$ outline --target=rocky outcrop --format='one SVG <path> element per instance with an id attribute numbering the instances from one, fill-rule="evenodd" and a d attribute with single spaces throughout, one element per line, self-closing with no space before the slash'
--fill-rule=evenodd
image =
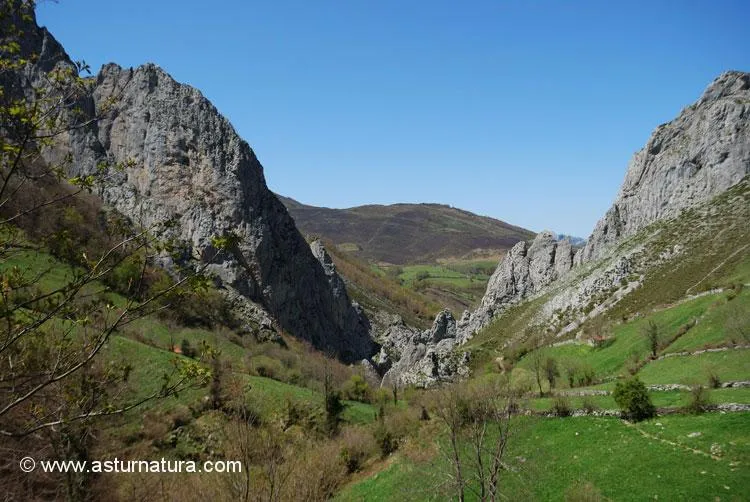
<path id="1" fill-rule="evenodd" d="M 565 239 L 558 242 L 552 232 L 545 231 L 538 234 L 530 246 L 525 242 L 518 242 L 500 262 L 490 279 L 484 296 L 479 307 L 459 324 L 460 338 L 464 341 L 488 324 L 493 317 L 508 307 L 541 290 L 550 283 L 566 274 L 573 266 L 573 248 L 569 240 Z"/>
<path id="2" fill-rule="evenodd" d="M 350 301 L 344 282 L 337 272 L 335 264 L 320 240 L 315 240 L 310 245 L 311 251 L 323 268 L 330 287 L 330 295 L 332 299 L 332 308 L 335 319 L 337 325 L 353 327 L 348 335 L 342 342 L 343 352 L 347 354 L 363 354 L 370 355 L 376 352 L 377 348 L 370 335 L 371 327 L 368 319 L 363 310 L 358 303 Z"/>
<path id="3" fill-rule="evenodd" d="M 267 187 L 262 167 L 251 148 L 208 100 L 196 89 L 177 82 L 156 65 L 149 64 L 130 70 L 110 63 L 104 67 L 96 78 L 92 95 L 81 101 L 80 106 L 88 117 L 101 117 L 88 126 L 74 129 L 53 148 L 44 152 L 50 161 L 72 155 L 71 175 L 87 175 L 96 172 L 99 163 L 127 166 L 121 171 L 113 171 L 98 193 L 104 202 L 132 219 L 135 224 L 147 227 L 169 220 L 175 221 L 171 236 L 183 243 L 187 252 L 206 261 L 218 251 L 212 247 L 212 236 L 235 235 L 237 244 L 220 252 L 209 268 L 221 286 L 259 305 L 269 312 L 280 328 L 293 335 L 310 341 L 317 347 L 337 354 L 348 362 L 370 357 L 375 347 L 369 339 L 366 320 L 351 306 L 342 283 L 316 259 L 285 208 Z M 72 64 L 60 46 L 48 32 L 31 20 L 25 27 L 25 52 L 42 54 L 45 65 L 30 66 L 30 71 L 45 72 L 53 66 Z"/>
<path id="4" fill-rule="evenodd" d="M 601 258 L 608 248 L 623 238 L 633 235 L 652 222 L 677 215 L 681 210 L 712 198 L 737 183 L 750 172 L 750 73 L 725 72 L 712 83 L 697 102 L 683 110 L 675 120 L 660 126 L 654 131 L 645 147 L 634 155 L 629 165 L 625 179 L 613 205 L 598 223 L 582 252 L 579 261 L 584 262 Z"/>
<path id="5" fill-rule="evenodd" d="M 437 315 L 432 327 L 423 331 L 408 327 L 399 319 L 395 319 L 393 324 L 385 331 L 380 339 L 381 351 L 374 359 L 385 372 L 382 383 L 383 386 L 409 386 L 428 387 L 443 382 L 451 381 L 458 377 L 468 375 L 468 354 L 457 349 L 462 340 L 458 336 L 457 323 L 450 311 L 444 310 Z"/>

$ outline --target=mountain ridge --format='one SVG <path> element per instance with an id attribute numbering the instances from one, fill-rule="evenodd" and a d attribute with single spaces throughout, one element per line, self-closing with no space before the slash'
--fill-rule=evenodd
<path id="1" fill-rule="evenodd" d="M 306 205 L 288 197 L 278 195 L 303 233 L 323 236 L 337 245 L 347 244 L 356 246 L 354 253 L 368 260 L 398 265 L 414 263 L 430 263 L 440 259 L 457 258 L 479 249 L 498 256 L 503 254 L 518 241 L 533 238 L 533 232 L 492 217 L 478 215 L 466 210 L 439 203 L 399 203 L 386 205 L 370 204 L 341 209 Z"/>

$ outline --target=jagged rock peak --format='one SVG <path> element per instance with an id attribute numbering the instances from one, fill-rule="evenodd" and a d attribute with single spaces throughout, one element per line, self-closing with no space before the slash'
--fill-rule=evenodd
<path id="1" fill-rule="evenodd" d="M 328 253 L 323 243 L 319 240 L 315 240 L 310 243 L 310 247 L 313 254 L 316 258 L 321 264 L 326 272 L 329 276 L 336 273 L 335 265 L 332 259 Z"/>
<path id="2" fill-rule="evenodd" d="M 488 284 L 487 290 L 478 309 L 459 323 L 460 337 L 467 338 L 490 322 L 492 318 L 508 306 L 540 291 L 553 281 L 566 275 L 574 266 L 602 257 L 611 246 L 657 220 L 675 216 L 683 209 L 707 200 L 731 187 L 750 173 L 750 73 L 729 71 L 714 80 L 696 103 L 684 109 L 676 119 L 660 126 L 654 131 L 645 147 L 634 155 L 614 204 L 600 221 L 583 248 L 575 252 L 568 239 L 558 242 L 551 232 L 540 232 L 529 247 L 524 243 L 518 243 L 499 264 Z"/>
<path id="3" fill-rule="evenodd" d="M 750 73 L 733 70 L 724 72 L 711 83 L 704 92 L 697 104 L 699 105 L 706 101 L 715 100 L 727 96 L 731 96 L 745 91 L 750 90 Z"/>
<path id="4" fill-rule="evenodd" d="M 456 338 L 457 333 L 456 328 L 456 321 L 451 312 L 446 309 L 438 313 L 429 334 L 429 340 L 434 343 L 437 343 L 446 338 Z"/>
<path id="5" fill-rule="evenodd" d="M 518 242 L 499 263 L 488 283 L 487 289 L 477 310 L 468 317 L 464 316 L 458 326 L 459 336 L 462 340 L 467 339 L 490 322 L 492 318 L 506 308 L 539 291 L 552 282 L 568 273 L 573 265 L 573 248 L 569 239 L 557 240 L 556 234 L 550 231 L 543 231 L 538 234 L 529 246 L 525 241 Z"/>

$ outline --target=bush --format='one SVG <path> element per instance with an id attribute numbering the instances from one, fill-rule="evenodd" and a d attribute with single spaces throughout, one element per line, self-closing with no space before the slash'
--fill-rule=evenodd
<path id="1" fill-rule="evenodd" d="M 188 339 L 183 339 L 180 346 L 180 351 L 183 356 L 190 358 L 195 358 L 197 354 L 197 350 L 193 347 L 192 347 Z"/>
<path id="2" fill-rule="evenodd" d="M 593 384 L 595 380 L 596 374 L 594 369 L 590 365 L 586 364 L 579 368 L 578 379 L 578 386 L 588 386 Z"/>
<path id="3" fill-rule="evenodd" d="M 597 406 L 592 398 L 588 396 L 587 396 L 583 398 L 582 403 L 582 408 L 585 410 L 587 414 L 591 414 L 592 413 L 598 409 L 598 406 Z"/>
<path id="4" fill-rule="evenodd" d="M 560 417 L 566 417 L 571 415 L 572 410 L 568 398 L 564 396 L 559 396 L 553 401 L 552 411 L 555 416 Z"/>
<path id="5" fill-rule="evenodd" d="M 635 421 L 640 421 L 651 418 L 657 413 L 652 402 L 647 388 L 636 376 L 623 382 L 617 382 L 613 395 L 614 400 L 622 410 L 624 416 L 628 419 Z"/>
<path id="6" fill-rule="evenodd" d="M 372 437 L 363 430 L 356 428 L 348 428 L 343 431 L 341 439 L 342 446 L 339 454 L 344 463 L 349 473 L 357 472 L 361 469 L 366 461 L 375 450 Z"/>
<path id="7" fill-rule="evenodd" d="M 284 369 L 282 363 L 265 355 L 259 355 L 251 358 L 251 371 L 258 376 L 274 379 L 281 379 Z"/>
<path id="8" fill-rule="evenodd" d="M 382 458 L 386 457 L 397 450 L 399 445 L 399 438 L 384 424 L 380 422 L 373 432 L 373 437 L 379 448 Z"/>
<path id="9" fill-rule="evenodd" d="M 719 376 L 715 370 L 711 369 L 708 373 L 708 381 L 709 387 L 713 388 L 715 389 L 720 387 L 721 385 L 721 380 Z"/>
<path id="10" fill-rule="evenodd" d="M 641 331 L 643 335 L 646 340 L 649 350 L 651 354 L 651 358 L 654 359 L 657 357 L 660 344 L 660 328 L 656 323 L 652 321 L 648 321 L 648 323 L 642 327 Z"/>
<path id="11" fill-rule="evenodd" d="M 709 410 L 710 408 L 710 404 L 709 393 L 707 389 L 701 385 L 694 385 L 691 389 L 689 401 L 685 408 L 685 411 L 695 414 L 699 414 Z"/>
<path id="12" fill-rule="evenodd" d="M 282 418 L 282 425 L 285 430 L 293 426 L 297 425 L 308 431 L 312 431 L 317 427 L 320 417 L 320 413 L 318 408 L 303 400 L 298 400 L 287 396 L 285 399 L 285 405 L 284 414 Z"/>
<path id="13" fill-rule="evenodd" d="M 365 379 L 360 374 L 355 374 L 345 383 L 342 390 L 345 398 L 349 400 L 357 401 L 366 403 L 371 402 L 371 391 L 369 386 Z"/>

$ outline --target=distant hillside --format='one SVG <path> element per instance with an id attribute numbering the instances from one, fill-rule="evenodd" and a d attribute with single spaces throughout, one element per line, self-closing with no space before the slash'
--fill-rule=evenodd
<path id="1" fill-rule="evenodd" d="M 495 256 L 502 254 L 519 241 L 533 238 L 534 232 L 488 217 L 480 216 L 470 212 L 438 204 L 416 204 L 368 205 L 345 209 L 333 209 L 306 205 L 289 198 L 278 196 L 293 217 L 298 228 L 305 234 L 324 237 L 343 249 L 355 252 L 359 256 L 365 259 L 399 265 L 419 263 L 428 263 L 447 258 L 459 258 L 470 253 L 474 256 Z"/>

